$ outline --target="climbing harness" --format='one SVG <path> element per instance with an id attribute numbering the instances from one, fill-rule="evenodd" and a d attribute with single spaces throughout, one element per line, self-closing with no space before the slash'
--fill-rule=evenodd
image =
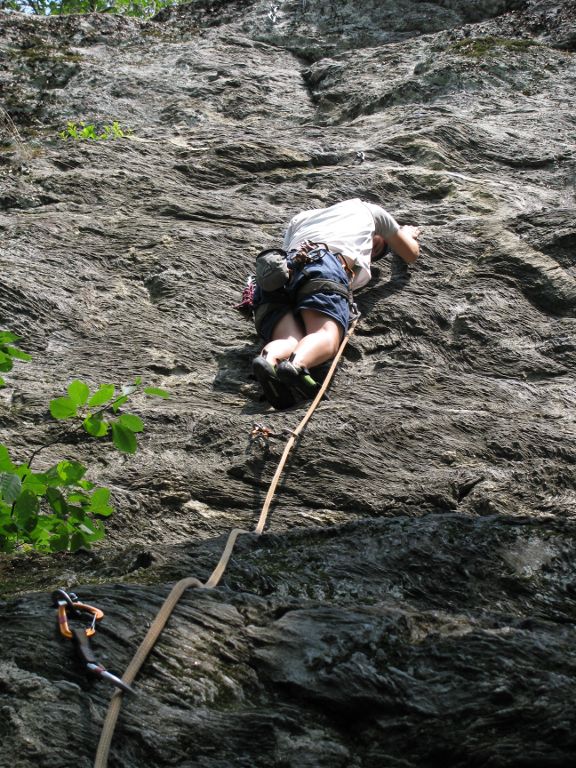
<path id="1" fill-rule="evenodd" d="M 323 259 L 326 254 L 331 253 L 339 260 L 343 268 L 350 280 L 354 278 L 354 271 L 350 268 L 343 255 L 340 253 L 331 252 L 326 243 L 314 243 L 310 241 L 302 241 L 297 249 L 286 254 L 287 258 L 293 262 L 302 265 L 319 262 Z"/>
<path id="2" fill-rule="evenodd" d="M 331 252 L 325 243 L 313 243 L 309 241 L 305 241 L 299 245 L 298 250 L 289 252 L 287 256 L 287 261 L 296 277 L 301 278 L 296 289 L 296 304 L 307 296 L 317 293 L 336 293 L 346 298 L 350 306 L 352 317 L 357 314 L 357 309 L 353 299 L 351 284 L 355 273 L 348 265 L 342 254 Z M 340 263 L 349 281 L 349 285 L 345 285 L 337 280 L 321 277 L 316 277 L 308 271 L 307 266 L 320 262 L 329 254 L 335 257 Z"/>
<path id="3" fill-rule="evenodd" d="M 282 289 L 265 292 L 260 301 L 255 293 L 258 278 L 252 282 L 251 288 L 245 287 L 242 296 L 242 301 L 236 307 L 247 317 L 252 311 L 257 332 L 261 334 L 262 324 L 268 313 L 275 310 L 297 305 L 310 295 L 321 293 L 326 294 L 338 294 L 348 301 L 351 319 L 360 316 L 355 303 L 351 286 L 354 278 L 354 273 L 342 254 L 330 251 L 325 243 L 316 243 L 304 240 L 297 248 L 287 252 L 278 248 L 267 249 L 259 253 L 256 260 L 271 255 L 278 257 L 282 262 L 287 274 L 286 281 Z M 341 266 L 348 279 L 348 284 L 329 277 L 318 276 L 318 270 L 313 267 L 329 256 L 335 258 Z"/>
<path id="4" fill-rule="evenodd" d="M 190 588 L 213 589 L 218 585 L 225 571 L 233 551 L 236 541 L 241 534 L 254 534 L 261 535 L 266 524 L 271 504 L 279 481 L 290 452 L 299 436 L 306 426 L 323 397 L 331 381 L 339 361 L 359 319 L 358 314 L 352 321 L 344 337 L 322 384 L 301 421 L 288 439 L 265 498 L 256 527 L 253 531 L 238 528 L 231 530 L 219 561 L 208 580 L 203 583 L 195 577 L 184 578 L 175 584 L 151 624 L 148 631 L 123 675 L 122 682 L 129 687 L 157 641 L 175 607 L 185 591 Z M 117 690 L 112 697 L 102 730 L 95 759 L 94 768 L 106 768 L 111 744 L 122 701 L 122 690 Z"/>
<path id="5" fill-rule="evenodd" d="M 52 599 L 57 608 L 57 620 L 60 633 L 63 637 L 72 640 L 75 644 L 78 654 L 88 673 L 109 681 L 118 688 L 125 692 L 136 693 L 129 685 L 116 676 L 106 670 L 95 658 L 89 640 L 96 633 L 96 623 L 104 617 L 104 613 L 100 609 L 80 602 L 76 594 L 67 592 L 60 588 L 53 592 Z M 70 628 L 70 620 L 82 620 L 87 614 L 90 618 L 90 623 L 78 629 Z"/>

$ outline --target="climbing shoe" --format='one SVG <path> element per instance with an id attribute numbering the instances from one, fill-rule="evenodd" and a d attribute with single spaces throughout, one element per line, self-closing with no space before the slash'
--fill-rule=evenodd
<path id="1" fill-rule="evenodd" d="M 280 381 L 277 375 L 276 368 L 263 355 L 259 355 L 252 361 L 252 371 L 254 376 L 262 387 L 266 400 L 275 408 L 279 410 L 283 410 L 294 405 L 296 401 L 290 387 Z"/>
<path id="2" fill-rule="evenodd" d="M 277 378 L 285 385 L 305 399 L 311 399 L 316 395 L 319 389 L 319 385 L 311 375 L 308 369 L 304 367 L 295 366 L 290 360 L 284 360 L 279 363 L 277 367 Z"/>

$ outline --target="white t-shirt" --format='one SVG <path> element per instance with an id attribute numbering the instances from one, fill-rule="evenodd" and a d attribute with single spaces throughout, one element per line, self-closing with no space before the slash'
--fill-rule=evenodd
<path id="1" fill-rule="evenodd" d="M 298 249 L 299 244 L 307 240 L 316 243 L 324 243 L 331 251 L 342 254 L 348 265 L 356 273 L 351 286 L 356 289 L 368 284 L 371 277 L 370 265 L 374 234 L 382 235 L 386 239 L 398 231 L 399 226 L 393 217 L 380 206 L 362 201 L 357 198 L 338 203 L 327 208 L 312 209 L 300 213 L 293 217 L 284 235 L 283 248 L 287 251 Z"/>

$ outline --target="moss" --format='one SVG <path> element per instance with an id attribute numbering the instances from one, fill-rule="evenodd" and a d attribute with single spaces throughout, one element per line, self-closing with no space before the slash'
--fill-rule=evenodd
<path id="1" fill-rule="evenodd" d="M 12 49 L 9 53 L 14 57 L 23 57 L 31 63 L 42 62 L 59 62 L 63 61 L 76 63 L 82 61 L 82 55 L 66 49 L 62 50 L 55 49 L 48 45 L 40 44 L 35 46 L 24 48 L 20 50 Z"/>
<path id="2" fill-rule="evenodd" d="M 503 38 L 490 36 L 476 38 L 459 40 L 451 45 L 447 50 L 466 56 L 476 58 L 480 58 L 488 55 L 497 48 L 502 48 L 513 51 L 522 52 L 527 49 L 538 45 L 538 43 L 531 39 L 509 38 Z"/>

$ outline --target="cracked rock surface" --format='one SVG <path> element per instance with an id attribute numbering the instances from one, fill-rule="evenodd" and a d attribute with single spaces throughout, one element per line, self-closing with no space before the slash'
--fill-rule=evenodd
<path id="1" fill-rule="evenodd" d="M 258 251 L 278 244 L 287 221 L 299 210 L 357 197 L 380 203 L 402 222 L 422 227 L 421 258 L 409 269 L 394 256 L 376 262 L 373 282 L 356 296 L 362 316 L 329 392 L 291 454 L 264 535 L 241 536 L 219 588 L 187 590 L 135 683 L 139 697 L 125 697 L 110 755 L 112 768 L 413 768 L 563 768 L 576 762 L 575 539 L 576 203 L 575 196 L 576 4 L 485 0 L 448 2 L 197 0 L 145 21 L 104 15 L 39 18 L 0 12 L 0 105 L 14 122 L 0 120 L 0 326 L 17 332 L 33 361 L 15 364 L 0 395 L 0 438 L 20 461 L 58 433 L 47 406 L 72 381 L 128 383 L 135 376 L 170 391 L 170 400 L 138 402 L 133 408 L 146 422 L 135 457 L 114 453 L 106 442 L 72 439 L 41 452 L 45 465 L 73 456 L 90 466 L 89 479 L 111 488 L 116 512 L 106 523 L 107 538 L 88 552 L 0 556 L 0 767 L 81 768 L 92 765 L 112 687 L 84 675 L 69 644 L 57 636 L 50 594 L 62 585 L 106 612 L 92 645 L 99 661 L 121 675 L 174 582 L 189 575 L 207 580 L 233 527 L 253 530 L 285 442 L 249 443 L 255 421 L 277 433 L 295 428 L 305 408 L 276 414 L 262 401 L 249 364 L 260 347 L 252 326 L 233 309 Z M 69 120 L 102 126 L 116 120 L 129 134 L 124 139 L 80 142 L 57 137 Z"/>

